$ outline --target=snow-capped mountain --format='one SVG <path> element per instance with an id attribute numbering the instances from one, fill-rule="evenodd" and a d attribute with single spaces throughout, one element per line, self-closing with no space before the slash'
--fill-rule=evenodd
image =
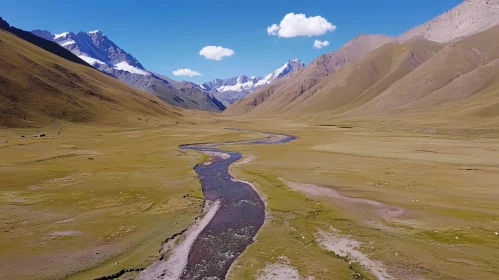
<path id="1" fill-rule="evenodd" d="M 269 84 L 275 80 L 284 76 L 294 71 L 302 69 L 305 65 L 305 64 L 298 59 L 292 59 L 284 64 L 278 69 L 271 73 L 266 76 L 256 84 L 256 87 L 262 86 L 268 84 Z"/>
<path id="2" fill-rule="evenodd" d="M 212 81 L 204 83 L 200 87 L 210 92 L 219 100 L 227 106 L 244 97 L 258 88 L 271 83 L 275 80 L 284 76 L 294 71 L 299 70 L 306 65 L 298 59 L 293 59 L 283 64 L 279 69 L 278 69 L 264 77 L 258 77 L 254 76 L 250 77 L 243 75 L 226 79 L 216 79 Z"/>
<path id="3" fill-rule="evenodd" d="M 209 91 L 216 90 L 220 92 L 229 91 L 234 91 L 238 92 L 249 91 L 253 90 L 255 86 L 259 81 L 263 79 L 262 77 L 248 77 L 244 75 L 226 79 L 216 79 L 210 82 L 205 83 L 200 86 Z"/>
<path id="4" fill-rule="evenodd" d="M 31 32 L 38 36 L 55 42 L 72 52 L 91 65 L 100 70 L 111 74 L 113 69 L 141 75 L 150 75 L 150 73 L 131 55 L 120 48 L 110 40 L 102 32 L 98 30 L 87 32 L 79 32 L 76 34 L 72 32 L 64 32 L 60 34 L 51 34 L 50 32 L 42 30 L 35 30 Z"/>
<path id="5" fill-rule="evenodd" d="M 190 109 L 198 109 L 210 111 L 221 111 L 225 109 L 225 106 L 209 93 L 198 86 L 189 86 L 184 83 L 172 80 L 167 77 L 149 71 L 143 67 L 139 61 L 130 54 L 119 47 L 104 34 L 98 30 L 87 32 L 64 32 L 57 35 L 45 30 L 33 30 L 33 34 L 43 38 L 57 43 L 97 69 L 115 77 L 120 80 L 132 86 L 150 93 L 173 105 Z"/>

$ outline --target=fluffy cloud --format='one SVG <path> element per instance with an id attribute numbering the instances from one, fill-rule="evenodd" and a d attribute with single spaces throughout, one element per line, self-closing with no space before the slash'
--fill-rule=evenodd
<path id="1" fill-rule="evenodd" d="M 327 41 L 325 41 L 315 40 L 313 45 L 315 49 L 320 49 L 324 47 L 329 46 L 330 43 Z"/>
<path id="2" fill-rule="evenodd" d="M 288 13 L 282 20 L 279 25 L 275 24 L 272 25 L 267 28 L 267 31 L 269 35 L 277 36 L 286 38 L 290 38 L 300 36 L 319 36 L 334 31 L 337 27 L 328 21 L 324 18 L 320 16 L 308 17 L 304 14 L 300 14 Z"/>
<path id="3" fill-rule="evenodd" d="M 178 69 L 174 71 L 173 70 L 173 75 L 178 76 L 187 76 L 189 77 L 202 76 L 202 74 L 196 71 L 190 70 L 192 69 Z"/>
<path id="4" fill-rule="evenodd" d="M 267 29 L 268 34 L 271 35 L 277 35 L 280 28 L 277 24 L 272 24 L 274 25 L 269 26 Z"/>
<path id="5" fill-rule="evenodd" d="M 198 53 L 202 56 L 203 56 L 208 59 L 219 61 L 226 57 L 232 56 L 235 52 L 231 49 L 222 47 L 223 46 L 206 46 Z"/>

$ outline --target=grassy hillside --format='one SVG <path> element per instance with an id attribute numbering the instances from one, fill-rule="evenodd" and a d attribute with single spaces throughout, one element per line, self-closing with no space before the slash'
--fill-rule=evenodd
<path id="1" fill-rule="evenodd" d="M 345 111 L 349 108 L 353 108 L 371 100 L 388 88 L 393 83 L 406 75 L 430 58 L 440 50 L 441 45 L 428 41 L 414 41 L 406 43 L 393 43 L 385 45 L 371 52 L 356 62 L 323 79 L 321 82 L 279 111 L 280 112 L 287 112 L 292 115 L 308 113 L 319 113 L 332 110 L 339 111 Z"/>
<path id="2" fill-rule="evenodd" d="M 498 43 L 499 25 L 481 33 L 476 34 L 453 43 L 449 44 L 428 61 L 397 82 L 376 98 L 364 106 L 357 109 L 354 113 L 363 114 L 382 114 L 395 111 L 400 112 L 407 111 L 436 109 L 445 103 L 457 100 L 464 100 L 492 86 L 497 72 L 495 60 L 499 58 Z M 486 72 L 490 74 L 478 77 L 478 73 L 484 74 Z M 475 80 L 469 75 L 476 76 Z"/>
<path id="3" fill-rule="evenodd" d="M 370 51 L 375 49 L 383 45 L 394 41 L 393 38 L 383 35 L 371 35 L 361 34 L 336 51 L 328 54 L 324 54 L 302 69 L 291 75 L 285 79 L 278 80 L 270 85 L 263 87 L 227 108 L 224 113 L 228 115 L 236 115 L 252 111 L 258 112 L 262 114 L 271 113 L 282 108 L 313 87 L 325 77 L 335 72 L 345 66 L 356 61 Z"/>
<path id="4" fill-rule="evenodd" d="M 352 111 L 349 115 L 411 114 L 416 113 L 425 113 L 439 111 L 460 110 L 466 107 L 474 107 L 479 115 L 480 107 L 485 108 L 492 106 L 498 102 L 497 80 L 499 52 L 498 46 L 499 42 L 499 26 L 449 44 L 434 56 L 408 75 L 395 83 L 369 103 Z M 497 115 L 484 113 L 483 115 L 497 116 Z"/>
<path id="5" fill-rule="evenodd" d="M 119 124 L 123 125 L 143 122 L 149 118 L 161 118 L 161 121 L 174 120 L 181 116 L 180 111 L 145 93 L 134 89 L 121 82 L 90 67 L 74 63 L 48 52 L 4 30 L 0 30 L 0 126 L 15 127 L 25 127 L 55 124 L 61 122 Z"/>

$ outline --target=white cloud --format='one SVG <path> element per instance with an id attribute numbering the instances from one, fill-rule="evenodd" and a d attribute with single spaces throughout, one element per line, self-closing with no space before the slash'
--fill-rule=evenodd
<path id="1" fill-rule="evenodd" d="M 202 76 L 202 74 L 196 71 L 190 70 L 192 69 L 178 69 L 173 71 L 173 75 L 178 76 L 187 76 L 189 77 Z"/>
<path id="2" fill-rule="evenodd" d="M 324 18 L 320 16 L 308 17 L 304 14 L 300 14 L 288 13 L 282 20 L 279 25 L 275 24 L 272 25 L 267 28 L 268 35 L 272 35 L 286 38 L 290 38 L 300 36 L 308 36 L 308 37 L 324 35 L 328 32 L 334 31 L 337 27 L 328 21 Z"/>
<path id="3" fill-rule="evenodd" d="M 226 57 L 232 56 L 235 52 L 231 49 L 222 47 L 223 46 L 206 46 L 198 53 L 202 56 L 203 56 L 208 59 L 219 61 Z"/>
<path id="4" fill-rule="evenodd" d="M 267 29 L 268 34 L 271 35 L 277 35 L 280 28 L 277 24 L 272 24 L 274 25 L 269 26 Z"/>
<path id="5" fill-rule="evenodd" d="M 324 47 L 329 46 L 330 43 L 327 41 L 325 41 L 315 40 L 313 45 L 315 49 L 320 49 Z"/>

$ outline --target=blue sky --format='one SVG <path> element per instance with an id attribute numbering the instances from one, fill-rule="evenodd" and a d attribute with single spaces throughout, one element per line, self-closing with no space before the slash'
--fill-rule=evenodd
<path id="1" fill-rule="evenodd" d="M 298 58 L 308 64 L 319 55 L 333 51 L 360 33 L 380 33 L 395 36 L 414 26 L 418 25 L 459 4 L 462 0 L 377 0 L 337 1 L 329 0 L 296 0 L 212 1 L 208 0 L 164 1 L 102 1 L 6 0 L 2 2 L 0 13 L 11 25 L 27 30 L 45 29 L 54 33 L 88 31 L 97 29 L 102 31 L 119 46 L 134 56 L 148 69 L 179 80 L 185 79 L 199 83 L 218 78 L 234 77 L 241 74 L 262 76 L 276 69 L 289 59 Z M 274 24 L 279 24 L 287 13 L 301 13 L 307 16 L 321 16 L 338 28 L 321 36 L 285 38 L 269 35 L 266 28 Z M 235 54 L 220 61 L 209 60 L 199 54 L 200 50 L 207 45 L 221 46 L 232 49 Z M 200 72 L 204 76 L 192 77 L 174 77 L 171 72 L 180 68 L 188 68 Z M 330 41 L 330 45 L 321 49 L 312 48 L 315 39 Z"/>

